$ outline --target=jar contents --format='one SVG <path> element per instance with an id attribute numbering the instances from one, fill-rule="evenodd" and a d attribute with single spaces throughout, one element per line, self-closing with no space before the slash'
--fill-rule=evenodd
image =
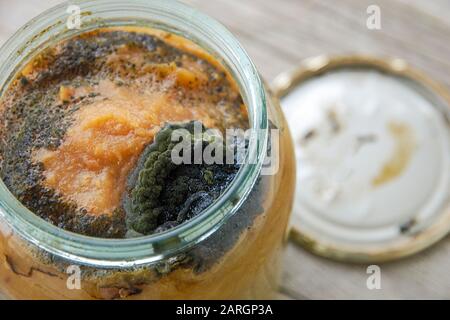
<path id="1" fill-rule="evenodd" d="M 13 194 L 33 212 L 48 221 L 67 230 L 91 236 L 122 238 L 131 230 L 141 234 L 149 234 L 173 227 L 194 216 L 211 204 L 230 183 L 239 166 L 217 166 L 213 169 L 196 165 L 169 169 L 154 183 L 138 186 L 133 192 L 133 197 L 151 199 L 153 203 L 145 203 L 147 210 L 125 210 L 124 201 L 128 198 L 127 181 L 146 147 L 158 148 L 158 134 L 165 125 L 173 123 L 187 123 L 195 119 L 206 127 L 224 131 L 229 128 L 247 128 L 248 122 L 245 106 L 233 80 L 219 63 L 206 53 L 185 40 L 169 34 L 158 37 L 140 29 L 106 29 L 89 32 L 62 42 L 42 53 L 24 68 L 1 101 L 3 124 L 1 131 L 2 141 L 0 150 L 2 158 L 1 177 Z M 204 178 L 211 174 L 210 185 Z M 179 210 L 187 212 L 175 217 Z M 135 203 L 131 208 L 143 207 Z"/>
<path id="2" fill-rule="evenodd" d="M 273 139 L 279 153 L 279 168 L 274 174 L 265 176 L 255 172 L 244 186 L 245 195 L 235 192 L 226 193 L 241 167 L 242 154 L 235 147 L 240 144 L 247 153 L 248 141 L 243 137 L 236 137 L 231 147 L 226 143 L 227 129 L 245 131 L 249 126 L 247 111 L 235 80 L 221 63 L 192 42 L 175 35 L 142 27 L 112 27 L 86 32 L 50 46 L 35 57 L 21 70 L 0 99 L 0 136 L 1 178 L 14 196 L 33 213 L 60 228 L 91 237 L 120 239 L 142 237 L 135 242 L 155 240 L 150 249 L 135 259 L 156 259 L 135 264 L 134 256 L 126 264 L 104 267 L 53 253 L 24 241 L 0 216 L 0 288 L 10 297 L 28 298 L 111 299 L 121 298 L 142 299 L 260 299 L 273 297 L 277 289 L 283 245 L 292 203 L 295 171 L 291 140 L 279 107 L 268 95 L 266 102 L 271 126 L 280 130 L 280 140 Z M 223 195 L 236 210 L 200 233 L 195 224 L 185 225 L 201 235 L 193 240 L 171 237 L 165 243 L 152 236 L 175 228 L 212 208 L 218 214 L 223 207 L 211 208 Z M 81 266 L 81 290 L 67 289 L 67 267 Z M 181 153 L 173 133 L 180 130 L 188 134 Z M 114 255 L 114 243 L 127 244 L 128 240 L 111 241 L 95 239 Z M 214 161 L 196 161 L 196 151 L 205 152 L 212 149 Z M 165 249 L 164 245 L 180 245 L 178 251 Z M 174 153 L 190 161 L 174 162 Z M 195 135 L 198 127 L 201 135 Z"/>

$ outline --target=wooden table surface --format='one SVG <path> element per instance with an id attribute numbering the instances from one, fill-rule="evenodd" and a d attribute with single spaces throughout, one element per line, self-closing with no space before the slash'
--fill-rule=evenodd
<path id="1" fill-rule="evenodd" d="M 321 54 L 337 54 L 362 53 L 383 56 L 392 56 L 404 58 L 412 65 L 424 71 L 443 84 L 450 90 L 450 1 L 446 0 L 286 0 L 185 0 L 190 4 L 217 19 L 230 29 L 244 45 L 265 79 L 270 81 L 281 72 L 294 68 L 304 58 Z M 313 299 L 351 298 L 355 299 L 394 298 L 450 298 L 450 240 L 448 237 L 435 246 L 410 258 L 381 265 L 381 290 L 368 290 L 366 284 L 366 265 L 350 265 L 319 258 L 292 244 L 288 246 L 280 298 Z M 37 14 L 60 1 L 54 0 L 0 0 L 0 44 L 8 38 L 18 27 Z M 366 27 L 367 7 L 374 4 L 381 8 L 381 30 L 370 30 Z"/>

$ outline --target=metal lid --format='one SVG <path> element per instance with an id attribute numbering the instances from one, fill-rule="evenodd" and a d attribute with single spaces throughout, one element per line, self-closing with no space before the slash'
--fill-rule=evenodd
<path id="1" fill-rule="evenodd" d="M 297 182 L 292 239 L 318 254 L 340 260 L 356 262 L 380 262 L 410 255 L 431 245 L 446 235 L 450 229 L 450 99 L 441 87 L 422 74 L 411 69 L 404 60 L 396 59 L 378 59 L 371 57 L 357 56 L 332 58 L 321 56 L 304 61 L 298 70 L 278 76 L 271 87 L 279 97 L 291 131 L 295 147 L 297 166 Z"/>

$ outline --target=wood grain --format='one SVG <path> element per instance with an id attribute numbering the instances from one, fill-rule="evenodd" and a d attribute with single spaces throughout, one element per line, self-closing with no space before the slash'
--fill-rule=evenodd
<path id="1" fill-rule="evenodd" d="M 270 81 L 281 72 L 294 68 L 304 58 L 321 54 L 337 54 L 360 53 L 403 58 L 415 67 L 427 73 L 450 89 L 450 0 L 342 0 L 338 1 L 326 0 L 209 0 L 186 0 L 192 5 L 219 20 L 232 31 L 244 46 L 266 80 Z M 329 261 L 315 256 L 291 244 L 287 250 L 283 283 L 279 298 L 309 299 L 358 298 L 372 299 L 377 298 L 450 298 L 450 239 L 447 238 L 428 250 L 408 259 L 381 265 L 382 277 L 382 290 L 368 290 L 366 286 L 366 265 L 351 265 Z M 21 25 L 44 9 L 60 2 L 56 0 L 23 0 L 17 1 L 0 0 L 0 44 Z M 367 7 L 373 3 L 381 7 L 382 30 L 370 30 L 366 28 Z"/>

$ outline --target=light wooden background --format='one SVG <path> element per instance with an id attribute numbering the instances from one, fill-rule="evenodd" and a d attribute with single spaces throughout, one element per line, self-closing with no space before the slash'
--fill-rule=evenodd
<path id="1" fill-rule="evenodd" d="M 254 0 L 185 0 L 190 4 L 219 20 L 231 30 L 243 44 L 266 80 L 270 81 L 281 72 L 293 68 L 304 58 L 320 54 L 364 53 L 385 56 L 395 56 L 403 58 L 450 88 L 450 0 Z M 381 265 L 382 279 L 380 290 L 368 290 L 366 286 L 366 265 L 351 265 L 329 261 L 315 256 L 293 245 L 288 246 L 280 298 L 317 299 L 350 298 L 354 299 L 397 298 L 450 298 L 450 239 L 448 238 L 431 248 L 413 257 L 396 262 Z M 44 9 L 60 2 L 56 0 L 0 0 L 0 44 L 5 40 L 21 25 Z M 382 29 L 375 31 L 366 29 L 367 7 L 372 4 L 380 5 L 381 11 Z"/>

